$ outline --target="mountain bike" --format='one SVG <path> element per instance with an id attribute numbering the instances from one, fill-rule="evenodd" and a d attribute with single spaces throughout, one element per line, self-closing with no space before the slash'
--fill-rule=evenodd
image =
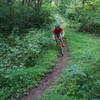
<path id="1" fill-rule="evenodd" d="M 59 48 L 59 51 L 62 56 L 64 55 L 64 48 L 61 44 L 61 40 L 59 39 L 60 40 L 56 40 L 57 47 Z"/>

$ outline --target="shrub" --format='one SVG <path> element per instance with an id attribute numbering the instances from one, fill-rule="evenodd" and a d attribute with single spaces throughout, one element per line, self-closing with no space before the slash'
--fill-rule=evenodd
<path id="1" fill-rule="evenodd" d="M 100 85 L 99 82 L 100 82 L 96 76 L 97 76 L 96 74 L 92 75 L 88 74 L 90 73 L 82 72 L 82 71 L 77 69 L 75 66 L 72 66 L 70 67 L 66 69 L 65 69 L 63 74 L 59 80 L 59 85 L 62 87 L 57 89 L 59 90 L 57 90 L 59 94 L 60 93 L 62 95 L 64 95 L 71 96 L 75 98 L 75 97 L 78 98 L 92 99 L 91 100 L 94 98 L 98 98 L 99 96 L 99 92 L 100 88 L 98 86 Z"/>
<path id="2" fill-rule="evenodd" d="M 40 28 L 44 26 L 46 26 L 51 23 L 52 23 L 53 16 L 52 16 L 51 12 L 50 7 L 45 6 L 41 7 L 40 13 L 37 14 L 33 8 L 31 7 L 29 7 L 25 5 L 21 6 L 23 5 L 17 2 L 13 2 L 12 5 L 11 5 L 4 3 L 1 5 L 0 10 L 0 21 L 1 19 L 0 28 L 0 35 L 2 32 L 2 34 L 6 33 L 5 35 L 9 34 L 8 33 L 10 34 L 14 27 L 18 27 L 19 28 L 19 32 L 22 33 L 23 33 L 27 32 L 27 28 L 28 29 L 33 27 Z"/>
<path id="3" fill-rule="evenodd" d="M 41 30 L 39 31 L 38 29 L 38 31 L 34 29 L 32 30 L 34 31 L 31 31 L 25 35 L 24 36 L 16 35 L 13 33 L 11 35 L 10 34 L 8 38 L 0 38 L 0 43 L 1 47 L 0 52 L 1 57 L 0 60 L 0 68 L 12 68 L 21 67 L 25 65 L 27 63 L 25 62 L 30 62 L 30 61 L 34 62 L 34 60 L 41 51 L 41 50 L 45 45 L 49 45 L 50 41 L 50 40 L 47 34 L 49 33 L 46 32 Z"/>

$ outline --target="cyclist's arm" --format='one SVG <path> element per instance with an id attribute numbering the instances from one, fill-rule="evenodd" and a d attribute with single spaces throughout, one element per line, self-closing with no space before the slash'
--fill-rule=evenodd
<path id="1" fill-rule="evenodd" d="M 61 32 L 61 37 L 64 38 L 64 31 Z"/>
<path id="2" fill-rule="evenodd" d="M 60 33 L 63 34 L 64 32 L 64 31 L 61 27 L 60 29 Z"/>

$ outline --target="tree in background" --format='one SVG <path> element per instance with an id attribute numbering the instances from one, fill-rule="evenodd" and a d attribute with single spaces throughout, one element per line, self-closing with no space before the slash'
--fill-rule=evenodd
<path id="1" fill-rule="evenodd" d="M 50 8 L 45 7 L 49 5 L 48 4 L 52 1 L 50 0 L 48 0 L 46 3 L 46 0 L 1 0 L 0 3 L 0 21 L 1 19 L 0 28 L 0 32 L 4 34 L 5 33 L 11 33 L 11 31 L 12 31 L 14 27 L 18 27 L 16 28 L 20 30 L 19 31 L 23 33 L 23 32 L 32 27 L 36 27 L 40 28 L 40 27 L 49 23 L 51 23 L 50 15 L 51 16 Z"/>
<path id="2" fill-rule="evenodd" d="M 72 25 L 73 29 L 74 27 L 78 29 L 79 31 L 83 31 L 90 32 L 100 33 L 99 29 L 100 25 L 100 0 L 69 0 L 71 1 L 67 0 L 62 0 L 60 5 L 59 6 L 61 10 L 62 16 L 63 14 L 66 18 L 66 19 L 71 21 L 74 22 L 74 24 L 72 23 L 71 27 Z"/>

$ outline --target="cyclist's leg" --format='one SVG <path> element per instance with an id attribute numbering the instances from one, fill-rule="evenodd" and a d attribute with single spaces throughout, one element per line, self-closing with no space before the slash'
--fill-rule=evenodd
<path id="1" fill-rule="evenodd" d="M 61 44 L 59 40 L 56 40 L 56 44 L 60 47 L 61 47 Z"/>
<path id="2" fill-rule="evenodd" d="M 65 45 L 64 40 L 63 39 L 59 39 L 62 47 L 66 46 Z"/>
<path id="3" fill-rule="evenodd" d="M 60 46 L 60 42 L 57 34 L 54 35 L 54 39 L 56 42 L 57 46 L 61 47 Z"/>
<path id="4" fill-rule="evenodd" d="M 60 52 L 63 57 L 64 54 L 63 48 L 64 46 L 63 41 L 60 39 L 59 38 L 60 48 Z"/>
<path id="5" fill-rule="evenodd" d="M 62 46 L 64 47 L 65 46 L 64 39 L 64 34 L 60 33 L 59 35 L 59 39 Z"/>
<path id="6" fill-rule="evenodd" d="M 59 49 L 61 55 L 63 56 L 64 54 L 62 46 L 60 40 L 56 40 L 57 45 Z"/>

